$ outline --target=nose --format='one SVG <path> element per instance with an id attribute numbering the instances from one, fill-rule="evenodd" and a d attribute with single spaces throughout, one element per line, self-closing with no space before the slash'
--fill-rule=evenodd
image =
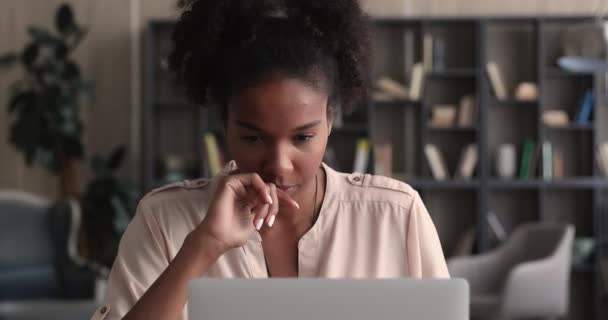
<path id="1" fill-rule="evenodd" d="M 269 148 L 265 158 L 264 164 L 264 168 L 265 176 L 274 180 L 280 180 L 285 177 L 290 175 L 294 168 L 292 160 L 290 154 L 289 146 L 280 143 L 276 143 L 270 148 Z"/>

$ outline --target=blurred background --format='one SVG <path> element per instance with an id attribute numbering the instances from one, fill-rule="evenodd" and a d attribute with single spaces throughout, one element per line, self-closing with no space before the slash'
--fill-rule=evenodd
<path id="1" fill-rule="evenodd" d="M 405 181 L 419 191 L 437 227 L 452 275 L 469 279 L 472 291 L 471 308 L 473 318 L 527 318 L 606 319 L 608 315 L 608 105 L 606 0 L 360 0 L 372 23 L 374 51 L 372 99 L 352 114 L 338 114 L 324 161 L 338 170 L 374 173 Z M 214 175 L 230 157 L 225 148 L 216 110 L 201 108 L 188 102 L 174 83 L 165 59 L 171 48 L 170 33 L 178 15 L 176 0 L 44 0 L 0 0 L 0 257 L 0 319 L 88 319 L 99 304 L 120 239 L 142 194 L 167 183 Z"/>

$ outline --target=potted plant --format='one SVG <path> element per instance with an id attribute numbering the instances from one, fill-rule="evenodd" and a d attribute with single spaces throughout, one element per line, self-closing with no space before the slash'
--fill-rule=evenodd
<path id="1" fill-rule="evenodd" d="M 39 165 L 47 169 L 50 173 L 59 177 L 59 187 L 62 197 L 78 197 L 80 192 L 79 179 L 76 163 L 84 157 L 84 147 L 82 142 L 83 126 L 80 114 L 83 97 L 92 93 L 92 82 L 82 79 L 79 66 L 72 58 L 72 54 L 86 35 L 86 30 L 77 24 L 70 6 L 64 3 L 56 10 L 55 25 L 55 32 L 41 27 L 31 26 L 27 29 L 31 39 L 20 52 L 4 54 L 0 58 L 0 67 L 6 68 L 20 65 L 24 75 L 11 86 L 8 110 L 10 117 L 10 143 L 23 155 L 28 166 Z"/>
<path id="2" fill-rule="evenodd" d="M 30 42 L 19 52 L 0 55 L 0 67 L 5 68 L 21 66 L 23 76 L 12 85 L 8 107 L 10 117 L 9 142 L 23 155 L 28 166 L 39 165 L 58 177 L 60 196 L 52 211 L 52 228 L 58 250 L 59 272 L 67 292 L 73 292 L 75 297 L 91 289 L 90 281 L 91 275 L 83 270 L 94 271 L 98 276 L 107 273 L 115 257 L 120 237 L 130 219 L 136 202 L 137 192 L 116 177 L 115 172 L 121 164 L 126 152 L 125 147 L 118 147 L 106 158 L 96 156 L 91 159 L 92 177 L 82 191 L 77 164 L 85 158 L 85 148 L 82 140 L 84 128 L 80 115 L 84 97 L 91 96 L 93 89 L 92 82 L 82 78 L 80 69 L 71 56 L 88 32 L 76 22 L 71 7 L 63 3 L 55 12 L 55 31 L 33 26 L 28 28 Z"/>

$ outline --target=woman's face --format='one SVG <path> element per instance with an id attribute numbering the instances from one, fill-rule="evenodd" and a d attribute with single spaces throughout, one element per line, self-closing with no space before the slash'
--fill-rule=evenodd
<path id="1" fill-rule="evenodd" d="M 331 128 L 331 119 L 328 119 L 327 107 L 328 97 L 326 93 L 296 78 L 282 77 L 277 76 L 241 91 L 230 99 L 228 108 L 226 128 L 227 144 L 231 154 L 241 172 L 256 172 L 268 183 L 272 183 L 296 198 L 314 181 L 314 176 L 319 167 L 323 157 Z"/>

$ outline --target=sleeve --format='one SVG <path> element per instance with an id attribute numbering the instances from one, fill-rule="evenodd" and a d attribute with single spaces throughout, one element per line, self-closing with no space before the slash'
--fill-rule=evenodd
<path id="1" fill-rule="evenodd" d="M 163 233 L 144 200 L 139 203 L 134 217 L 125 231 L 120 243 L 117 257 L 110 272 L 104 302 L 95 313 L 91 320 L 117 320 L 122 319 L 138 300 L 169 265 L 169 260 L 166 248 Z"/>
<path id="2" fill-rule="evenodd" d="M 434 224 L 418 193 L 416 193 L 408 216 L 406 242 L 408 264 L 410 276 L 416 278 L 450 278 L 449 273 L 439 238 Z"/>

